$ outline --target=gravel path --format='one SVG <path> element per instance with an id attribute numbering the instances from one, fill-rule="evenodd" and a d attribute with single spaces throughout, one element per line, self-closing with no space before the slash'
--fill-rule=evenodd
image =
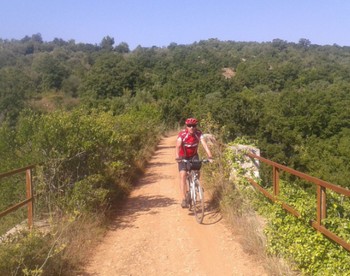
<path id="1" fill-rule="evenodd" d="M 267 275 L 262 266 L 243 251 L 237 237 L 226 228 L 219 213 L 207 206 L 203 224 L 198 224 L 195 220 L 192 213 L 180 207 L 180 196 L 178 184 L 178 176 L 177 165 L 174 161 L 176 135 L 163 138 L 155 154 L 147 168 L 145 174 L 117 215 L 111 228 L 90 259 L 84 275 L 204 275 Z"/>

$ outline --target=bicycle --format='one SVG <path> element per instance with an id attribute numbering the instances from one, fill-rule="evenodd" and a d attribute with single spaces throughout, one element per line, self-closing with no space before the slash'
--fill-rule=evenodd
<path id="1" fill-rule="evenodd" d="M 197 222 L 200 224 L 202 223 L 204 216 L 204 190 L 201 185 L 199 179 L 199 173 L 202 163 L 206 163 L 211 162 L 207 159 L 199 160 L 189 160 L 183 159 L 179 162 L 185 162 L 187 166 L 187 175 L 186 180 L 188 192 L 186 198 L 189 210 L 193 209 L 194 214 Z"/>

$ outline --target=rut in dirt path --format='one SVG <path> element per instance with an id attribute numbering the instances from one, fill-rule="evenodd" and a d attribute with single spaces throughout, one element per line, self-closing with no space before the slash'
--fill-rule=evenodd
<path id="1" fill-rule="evenodd" d="M 180 199 L 177 164 L 174 159 L 175 155 L 175 144 L 176 136 L 170 136 L 162 139 L 151 161 L 147 167 L 144 175 L 134 189 L 124 205 L 117 213 L 110 229 L 100 245 L 96 249 L 87 266 L 84 275 L 201 275 L 267 275 L 261 265 L 243 251 L 236 237 L 224 226 L 219 213 L 215 210 L 210 210 L 207 204 L 203 224 L 197 224 L 192 213 L 180 207 Z"/>

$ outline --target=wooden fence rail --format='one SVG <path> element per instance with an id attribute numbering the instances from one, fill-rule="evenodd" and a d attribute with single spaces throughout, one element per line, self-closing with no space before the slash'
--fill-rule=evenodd
<path id="1" fill-rule="evenodd" d="M 25 205 L 27 205 L 28 221 L 28 226 L 31 228 L 33 225 L 33 196 L 32 175 L 32 170 L 35 166 L 36 165 L 32 165 L 25 167 L 8 172 L 0 174 L 0 179 L 14 175 L 23 172 L 27 173 L 26 174 L 26 200 L 25 200 L 14 205 L 10 207 L 4 211 L 0 212 L 0 218 L 16 210 Z"/>
<path id="2" fill-rule="evenodd" d="M 246 153 L 249 157 L 253 159 L 257 159 L 262 162 L 272 166 L 273 180 L 273 194 L 267 191 L 251 178 L 248 178 L 249 182 L 271 200 L 275 202 L 276 200 L 280 201 L 278 197 L 280 189 L 279 180 L 279 174 L 281 170 L 305 180 L 309 181 L 317 186 L 317 202 L 316 211 L 317 209 L 316 221 L 310 221 L 311 226 L 315 228 L 315 229 L 329 238 L 339 244 L 347 250 L 350 251 L 350 244 L 329 230 L 322 224 L 322 220 L 326 218 L 326 199 L 327 189 L 331 190 L 337 193 L 345 196 L 350 198 L 350 190 L 344 188 L 330 183 L 295 170 L 272 161 L 259 156 L 252 153 Z M 299 212 L 287 204 L 282 201 L 282 207 L 289 212 L 295 216 L 300 217 Z"/>

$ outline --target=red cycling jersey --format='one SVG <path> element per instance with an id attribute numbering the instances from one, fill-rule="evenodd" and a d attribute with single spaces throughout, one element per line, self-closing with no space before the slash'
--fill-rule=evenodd
<path id="1" fill-rule="evenodd" d="M 178 139 L 180 139 L 182 143 L 181 146 L 179 154 L 180 157 L 190 158 L 190 157 L 196 156 L 199 143 L 202 136 L 202 132 L 199 130 L 195 130 L 193 134 L 189 133 L 187 129 L 183 129 L 178 135 Z"/>

